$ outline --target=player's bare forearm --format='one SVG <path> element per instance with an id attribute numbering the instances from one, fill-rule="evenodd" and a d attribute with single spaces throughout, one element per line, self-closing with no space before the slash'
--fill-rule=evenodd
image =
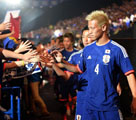
<path id="1" fill-rule="evenodd" d="M 71 63 L 67 64 L 62 63 L 65 68 L 70 71 L 76 73 L 80 73 L 80 72 L 77 67 L 77 65 L 69 64 Z"/>
<path id="2" fill-rule="evenodd" d="M 133 99 L 132 98 L 131 108 L 131 112 L 136 115 L 136 81 L 135 77 L 133 73 L 132 73 L 128 75 L 127 76 L 128 82 L 132 93 Z"/>
<path id="3" fill-rule="evenodd" d="M 127 76 L 128 81 L 132 94 L 133 97 L 136 98 L 136 81 L 135 77 L 133 73 L 132 73 L 128 75 Z"/>
<path id="4" fill-rule="evenodd" d="M 53 64 L 52 68 L 53 68 L 57 75 L 62 77 L 66 80 L 68 80 L 68 77 L 66 73 L 57 66 L 57 64 Z"/>

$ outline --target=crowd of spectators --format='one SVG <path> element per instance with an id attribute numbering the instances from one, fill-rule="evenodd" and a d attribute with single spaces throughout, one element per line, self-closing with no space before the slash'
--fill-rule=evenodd
<path id="1" fill-rule="evenodd" d="M 88 13 L 83 13 L 82 15 L 71 19 L 61 20 L 54 25 L 50 25 L 47 27 L 43 27 L 39 29 L 35 30 L 33 30 L 24 34 L 25 37 L 30 38 L 36 38 L 41 39 L 55 37 L 67 32 L 71 32 L 78 38 L 80 37 L 81 29 L 87 24 L 87 20 L 86 22 L 85 18 L 87 14 Z M 127 29 L 127 28 L 131 27 L 134 21 L 134 19 L 136 15 L 136 1 L 132 0 L 133 1 L 129 1 L 125 0 L 121 6 L 118 5 L 114 3 L 111 5 L 105 8 L 101 8 L 101 10 L 105 11 L 108 15 L 110 19 L 110 24 L 111 24 L 110 28 L 110 32 L 112 35 L 116 34 L 121 30 Z"/>

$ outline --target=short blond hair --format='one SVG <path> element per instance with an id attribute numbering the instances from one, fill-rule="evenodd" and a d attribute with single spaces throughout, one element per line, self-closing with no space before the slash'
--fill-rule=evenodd
<path id="1" fill-rule="evenodd" d="M 104 11 L 100 10 L 97 10 L 90 13 L 90 14 L 86 16 L 86 19 L 87 21 L 96 20 L 98 21 L 98 24 L 100 27 L 105 24 L 106 24 L 108 29 L 109 25 L 109 20 L 108 16 Z"/>

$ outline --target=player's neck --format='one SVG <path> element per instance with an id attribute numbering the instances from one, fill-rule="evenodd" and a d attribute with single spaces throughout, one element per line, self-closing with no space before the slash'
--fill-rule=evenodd
<path id="1" fill-rule="evenodd" d="M 110 40 L 108 36 L 106 35 L 103 36 L 96 41 L 96 45 L 102 46 L 103 45 L 107 44 Z"/>

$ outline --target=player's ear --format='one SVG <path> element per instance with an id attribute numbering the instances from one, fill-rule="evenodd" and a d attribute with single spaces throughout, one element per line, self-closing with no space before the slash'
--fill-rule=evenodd
<path id="1" fill-rule="evenodd" d="M 107 25 L 105 24 L 102 25 L 102 30 L 103 32 L 107 30 Z"/>

